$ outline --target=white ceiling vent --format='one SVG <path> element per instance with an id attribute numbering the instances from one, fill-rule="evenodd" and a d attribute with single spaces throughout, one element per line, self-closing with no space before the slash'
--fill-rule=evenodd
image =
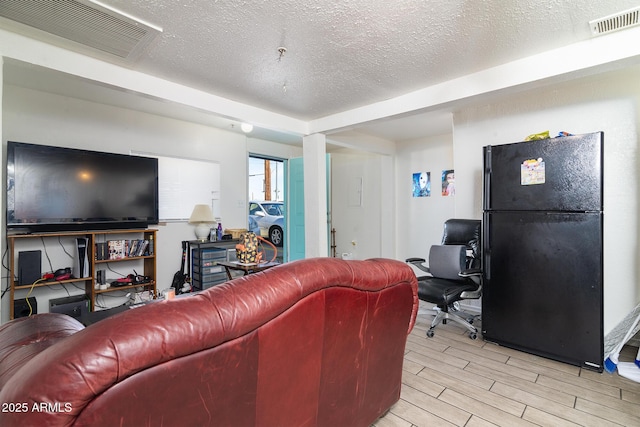
<path id="1" fill-rule="evenodd" d="M 163 29 L 151 25 L 101 3 L 95 0 L 12 0 L 0 2 L 0 16 L 31 27 L 118 57 L 130 60 L 136 58 L 142 51 Z"/>
<path id="2" fill-rule="evenodd" d="M 589 24 L 593 35 L 599 35 L 627 28 L 640 24 L 640 6 L 635 8 L 614 14 L 598 19 L 590 21 Z"/>

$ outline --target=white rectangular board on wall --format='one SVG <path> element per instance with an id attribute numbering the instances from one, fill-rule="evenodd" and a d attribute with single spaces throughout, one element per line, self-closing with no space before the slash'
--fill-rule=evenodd
<path id="1" fill-rule="evenodd" d="M 219 162 L 164 156 L 148 153 L 133 153 L 131 154 L 158 158 L 159 215 L 160 221 L 177 221 L 188 220 L 195 204 L 207 204 L 212 206 L 214 217 L 220 217 L 220 166 Z"/>

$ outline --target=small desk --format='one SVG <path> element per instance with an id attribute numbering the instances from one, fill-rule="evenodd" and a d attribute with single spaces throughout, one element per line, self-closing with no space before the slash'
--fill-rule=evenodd
<path id="1" fill-rule="evenodd" d="M 225 268 L 228 279 L 230 280 L 234 279 L 231 273 L 231 270 L 243 271 L 245 275 L 254 273 L 268 269 L 276 266 L 281 264 L 278 262 L 271 262 L 256 264 L 242 264 L 236 261 L 237 262 L 217 262 L 217 265 L 223 266 Z"/>

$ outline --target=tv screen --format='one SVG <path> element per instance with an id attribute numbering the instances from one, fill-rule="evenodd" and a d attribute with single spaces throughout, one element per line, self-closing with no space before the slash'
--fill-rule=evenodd
<path id="1" fill-rule="evenodd" d="M 7 227 L 12 229 L 21 228 L 28 232 L 144 227 L 158 222 L 158 161 L 152 158 L 40 145 L 9 141 L 7 148 Z"/>

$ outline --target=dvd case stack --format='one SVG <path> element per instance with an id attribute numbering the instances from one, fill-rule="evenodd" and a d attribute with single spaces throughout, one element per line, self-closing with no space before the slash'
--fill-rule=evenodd
<path id="1" fill-rule="evenodd" d="M 137 257 L 153 255 L 152 250 L 149 245 L 149 240 L 144 239 L 130 240 L 123 239 L 119 240 L 111 240 L 95 244 L 95 260 L 113 260 L 133 257 Z"/>

